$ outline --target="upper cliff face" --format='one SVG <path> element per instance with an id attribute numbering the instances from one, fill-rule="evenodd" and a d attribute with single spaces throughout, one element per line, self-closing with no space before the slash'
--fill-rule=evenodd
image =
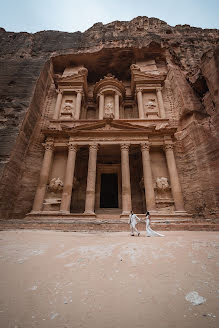
<path id="1" fill-rule="evenodd" d="M 42 110 L 42 106 L 48 87 L 52 80 L 53 68 L 50 59 L 62 55 L 70 54 L 99 53 L 105 49 L 125 50 L 122 55 L 126 61 L 125 51 L 132 48 L 139 57 L 142 53 L 140 49 L 148 49 L 149 52 L 162 54 L 169 67 L 174 67 L 175 71 L 173 79 L 178 80 L 178 86 L 186 82 L 182 79 L 186 77 L 187 81 L 210 114 L 214 115 L 214 104 L 218 105 L 218 87 L 210 83 L 213 75 L 214 81 L 218 81 L 218 51 L 216 50 L 219 38 L 219 30 L 213 29 L 203 29 L 184 25 L 170 26 L 165 22 L 156 18 L 138 17 L 130 21 L 117 21 L 107 24 L 97 23 L 83 33 L 79 32 L 70 33 L 55 31 L 44 31 L 33 34 L 23 32 L 19 33 L 7 32 L 0 28 L 0 174 L 1 179 L 0 194 L 4 192 L 5 198 L 10 197 L 12 203 L 13 197 L 17 196 L 14 188 L 8 188 L 9 183 L 13 185 L 19 175 L 25 154 Z M 209 53 L 206 60 L 206 57 L 202 68 L 202 58 L 205 53 Z M 186 103 L 186 91 L 184 99 Z M 194 101 L 194 109 L 197 103 Z M 208 70 L 211 64 L 212 69 Z M 121 52 L 117 54 L 121 57 Z"/>
<path id="2" fill-rule="evenodd" d="M 99 50 L 104 47 L 112 47 L 127 48 L 131 47 L 138 48 L 147 47 L 151 42 L 164 48 L 168 49 L 182 69 L 186 71 L 194 71 L 199 63 L 200 59 L 204 52 L 216 45 L 219 39 L 219 30 L 213 29 L 204 29 L 188 26 L 190 25 L 177 25 L 173 27 L 169 25 L 165 22 L 156 18 L 138 17 L 130 21 L 115 21 L 105 25 L 101 23 L 96 23 L 89 29 L 83 33 L 80 32 L 70 33 L 55 31 L 44 31 L 33 34 L 23 32 L 19 33 L 7 32 L 3 29 L 0 29 L 0 57 L 3 58 L 13 57 L 19 59 L 24 59 L 40 57 L 49 57 L 58 54 L 63 54 L 67 52 L 75 53 L 82 52 L 94 52 Z"/>

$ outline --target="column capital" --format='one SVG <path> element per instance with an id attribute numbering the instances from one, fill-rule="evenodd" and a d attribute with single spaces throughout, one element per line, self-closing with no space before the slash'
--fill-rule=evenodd
<path id="1" fill-rule="evenodd" d="M 59 94 L 63 94 L 63 90 L 59 89 L 56 89 L 56 93 Z"/>
<path id="2" fill-rule="evenodd" d="M 156 91 L 162 91 L 163 87 L 156 87 Z"/>
<path id="3" fill-rule="evenodd" d="M 143 92 L 144 89 L 141 87 L 136 87 L 136 92 Z"/>
<path id="4" fill-rule="evenodd" d="M 89 149 L 92 150 L 98 150 L 99 148 L 99 144 L 95 143 L 91 144 L 89 144 Z"/>
<path id="5" fill-rule="evenodd" d="M 54 150 L 54 138 L 48 137 L 50 138 L 47 138 L 45 143 L 43 143 L 43 145 L 45 148 L 45 150 L 50 150 L 50 151 Z"/>
<path id="6" fill-rule="evenodd" d="M 173 150 L 174 146 L 173 143 L 165 143 L 164 146 L 165 151 L 172 150 Z"/>
<path id="7" fill-rule="evenodd" d="M 97 95 L 97 97 L 103 96 L 104 94 L 103 90 L 102 92 L 101 90 Z"/>
<path id="8" fill-rule="evenodd" d="M 141 145 L 141 150 L 143 150 L 141 151 L 148 150 L 149 152 L 150 148 L 151 145 L 149 141 L 144 141 L 146 142 L 143 142 L 139 145 Z"/>
<path id="9" fill-rule="evenodd" d="M 76 152 L 78 147 L 78 145 L 71 142 L 70 142 L 67 144 L 69 151 L 73 151 Z"/>
<path id="10" fill-rule="evenodd" d="M 121 150 L 124 151 L 129 151 L 130 144 L 126 143 L 124 143 L 120 145 Z"/>
<path id="11" fill-rule="evenodd" d="M 78 94 L 84 95 L 83 94 L 83 90 L 79 89 L 74 91 Z"/>

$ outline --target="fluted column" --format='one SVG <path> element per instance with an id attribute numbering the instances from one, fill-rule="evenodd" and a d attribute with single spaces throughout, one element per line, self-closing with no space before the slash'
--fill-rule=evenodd
<path id="1" fill-rule="evenodd" d="M 153 182 L 151 166 L 149 148 L 150 150 L 150 146 L 149 142 L 146 142 L 141 144 L 142 158 L 143 170 L 144 178 L 145 194 L 147 211 L 151 211 L 156 210 L 155 199 L 154 189 Z"/>
<path id="2" fill-rule="evenodd" d="M 167 163 L 169 174 L 171 186 L 172 193 L 175 205 L 176 212 L 177 211 L 184 211 L 184 205 L 181 187 L 178 175 L 175 159 L 173 149 L 173 144 L 171 143 L 166 143 L 164 146 L 164 147 L 166 154 Z"/>
<path id="3" fill-rule="evenodd" d="M 129 157 L 129 144 L 121 144 L 121 163 L 122 183 L 122 214 L 129 214 L 132 209 L 131 194 L 130 176 Z"/>
<path id="4" fill-rule="evenodd" d="M 53 118 L 55 120 L 59 118 L 59 116 L 62 100 L 62 91 L 60 90 L 55 91 L 58 93 L 55 107 Z"/>
<path id="5" fill-rule="evenodd" d="M 62 194 L 62 198 L 61 203 L 60 210 L 64 212 L 70 212 L 70 207 L 72 192 L 73 181 L 74 177 L 74 173 L 76 157 L 77 149 L 77 145 L 76 145 L 71 142 L 69 142 L 68 147 L 68 156 L 66 168 L 65 177 L 64 186 Z"/>
<path id="6" fill-rule="evenodd" d="M 99 119 L 101 120 L 103 119 L 104 111 L 104 95 L 105 94 L 101 93 L 99 95 Z"/>
<path id="7" fill-rule="evenodd" d="M 75 116 L 75 120 L 79 120 L 80 119 L 81 105 L 82 95 L 82 91 L 78 91 L 77 93 L 76 102 L 76 107 Z"/>
<path id="8" fill-rule="evenodd" d="M 162 88 L 160 87 L 156 88 L 156 89 L 158 104 L 159 109 L 161 118 L 165 118 L 165 110 L 163 102 L 162 91 L 161 92 Z"/>
<path id="9" fill-rule="evenodd" d="M 144 115 L 143 100 L 142 90 L 141 89 L 137 89 L 137 97 L 138 105 L 139 117 L 140 119 L 144 119 L 145 118 Z"/>
<path id="10" fill-rule="evenodd" d="M 47 184 L 52 162 L 54 146 L 54 140 L 50 139 L 47 139 L 46 143 L 44 144 L 45 148 L 45 151 L 42 165 L 40 174 L 39 183 L 37 188 L 33 205 L 33 211 L 40 211 L 42 210 Z"/>
<path id="11" fill-rule="evenodd" d="M 115 93 L 115 99 L 114 97 L 115 101 L 115 119 L 119 119 L 119 95 Z"/>
<path id="12" fill-rule="evenodd" d="M 89 155 L 88 166 L 87 185 L 86 192 L 85 209 L 85 213 L 88 214 L 94 214 L 95 194 L 96 174 L 96 164 L 97 158 L 98 144 L 93 144 L 89 146 Z"/>

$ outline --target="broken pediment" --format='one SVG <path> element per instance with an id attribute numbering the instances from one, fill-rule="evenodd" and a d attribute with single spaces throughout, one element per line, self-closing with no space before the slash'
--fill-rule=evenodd
<path id="1" fill-rule="evenodd" d="M 77 69 L 71 70 L 69 69 L 68 71 L 64 72 L 62 76 L 54 76 L 54 81 L 57 88 L 61 89 L 70 88 L 68 89 L 75 88 L 82 88 L 85 90 L 87 90 L 87 80 L 88 70 L 84 67 L 80 67 Z"/>
<path id="2" fill-rule="evenodd" d="M 145 69 L 145 67 L 142 67 L 136 64 L 132 64 L 131 67 L 131 77 L 132 75 L 131 82 L 131 87 L 132 91 L 134 91 L 136 86 L 139 85 L 145 85 L 143 86 L 151 85 L 158 86 L 163 85 L 164 81 L 166 78 L 166 74 L 162 73 L 155 69 Z"/>

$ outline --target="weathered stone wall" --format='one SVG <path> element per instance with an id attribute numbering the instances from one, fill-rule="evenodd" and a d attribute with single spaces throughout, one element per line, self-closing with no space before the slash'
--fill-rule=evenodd
<path id="1" fill-rule="evenodd" d="M 105 25 L 98 23 L 85 32 L 67 33 L 55 31 L 45 31 L 33 34 L 25 33 L 12 33 L 0 28 L 0 175 L 1 179 L 0 192 L 0 205 L 2 218 L 21 217 L 30 211 L 38 179 L 43 153 L 41 129 L 43 123 L 40 119 L 48 105 L 44 102 L 50 100 L 49 93 L 55 92 L 52 80 L 53 65 L 50 59 L 63 54 L 96 53 L 108 48 L 134 49 L 137 53 L 140 48 L 144 47 L 155 53 L 162 53 L 166 59 L 169 71 L 164 90 L 164 102 L 169 103 L 168 112 L 173 112 L 179 126 L 176 136 L 176 157 L 187 211 L 196 215 L 214 215 L 216 208 L 216 187 L 218 160 L 217 152 L 218 138 L 217 134 L 219 98 L 218 91 L 219 80 L 218 50 L 217 45 L 219 34 L 218 30 L 203 29 L 182 25 L 172 27 L 159 19 L 143 17 L 138 17 L 129 22 L 115 22 Z"/>

